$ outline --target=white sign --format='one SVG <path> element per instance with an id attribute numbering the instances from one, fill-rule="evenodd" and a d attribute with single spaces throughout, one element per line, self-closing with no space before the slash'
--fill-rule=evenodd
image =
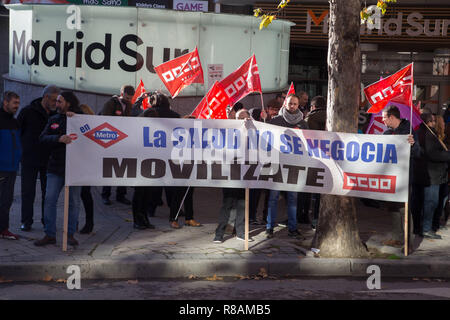
<path id="1" fill-rule="evenodd" d="M 256 17 L 209 13 L 127 7 L 78 6 L 77 16 L 81 17 L 80 28 L 67 28 L 67 19 L 73 20 L 73 13 L 66 13 L 67 5 L 8 5 L 10 12 L 9 63 L 9 77 L 31 83 L 45 85 L 50 83 L 64 88 L 96 93 L 117 94 L 123 84 L 129 84 L 137 86 L 142 78 L 147 91 L 160 90 L 163 84 L 155 72 L 154 67 L 191 51 L 197 46 L 200 58 L 204 69 L 211 62 L 222 61 L 224 74 L 228 74 L 237 69 L 253 52 L 257 58 L 263 90 L 268 91 L 280 90 L 287 85 L 289 50 L 290 22 L 278 20 L 273 22 L 270 29 L 263 32 L 258 31 L 259 21 Z M 208 89 L 206 84 L 193 84 L 183 90 L 180 96 L 204 96 Z M 286 41 L 278 41 L 280 33 Z M 268 46 L 274 50 L 267 50 Z"/>
<path id="2" fill-rule="evenodd" d="M 212 88 L 211 87 L 215 82 L 216 81 L 220 82 L 223 78 L 223 64 L 208 64 L 207 68 L 208 80 L 208 88 Z"/>
<path id="3" fill-rule="evenodd" d="M 400 202 L 406 202 L 408 197 L 408 177 L 410 148 L 405 135 L 381 136 L 285 128 L 259 122 L 235 120 L 162 119 L 76 115 L 67 120 L 67 132 L 74 140 L 66 147 L 66 185 L 145 186 L 183 186 L 257 188 L 342 195 Z"/>
<path id="4" fill-rule="evenodd" d="M 200 1 L 180 0 L 173 0 L 173 9 L 175 10 L 188 11 L 194 11 L 198 12 L 200 11 L 204 12 L 208 12 L 208 1 Z"/>

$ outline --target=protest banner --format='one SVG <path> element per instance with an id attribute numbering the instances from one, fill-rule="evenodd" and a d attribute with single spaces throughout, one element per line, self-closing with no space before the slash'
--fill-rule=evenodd
<path id="1" fill-rule="evenodd" d="M 352 196 L 399 202 L 407 202 L 409 159 L 410 148 L 405 136 L 369 135 L 285 128 L 254 121 L 229 120 L 164 119 L 75 115 L 67 120 L 67 133 L 78 138 L 67 145 L 66 168 L 66 185 L 115 186 L 183 186 L 257 188 Z"/>

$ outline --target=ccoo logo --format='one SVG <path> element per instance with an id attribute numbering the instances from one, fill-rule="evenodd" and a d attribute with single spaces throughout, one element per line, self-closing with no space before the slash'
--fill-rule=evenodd
<path id="1" fill-rule="evenodd" d="M 111 146 L 128 137 L 129 136 L 118 129 L 107 123 L 104 123 L 85 133 L 84 135 L 88 138 L 105 148 L 107 148 Z"/>

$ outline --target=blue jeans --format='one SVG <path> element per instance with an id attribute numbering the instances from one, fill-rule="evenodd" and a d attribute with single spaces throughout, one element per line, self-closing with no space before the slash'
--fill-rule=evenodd
<path id="1" fill-rule="evenodd" d="M 424 194 L 423 215 L 424 213 L 423 222 L 423 233 L 428 232 L 432 230 L 432 226 L 433 216 L 436 209 L 438 205 L 439 199 L 439 191 L 440 185 L 431 185 L 424 188 Z"/>
<path id="2" fill-rule="evenodd" d="M 44 218 L 45 226 L 44 230 L 47 236 L 54 238 L 56 237 L 56 226 L 57 204 L 60 193 L 64 186 L 64 176 L 55 175 L 51 173 L 47 173 L 47 181 L 46 194 L 44 204 Z M 80 205 L 80 199 L 81 187 L 77 186 L 69 188 L 69 205 L 68 228 L 68 235 L 73 235 L 76 231 Z"/>
<path id="3" fill-rule="evenodd" d="M 287 192 L 287 205 L 288 223 L 288 227 L 289 231 L 297 230 L 297 192 Z M 267 222 L 266 229 L 273 229 L 275 225 L 275 222 L 277 214 L 278 200 L 280 191 L 276 190 L 270 190 L 268 204 L 268 209 Z"/>

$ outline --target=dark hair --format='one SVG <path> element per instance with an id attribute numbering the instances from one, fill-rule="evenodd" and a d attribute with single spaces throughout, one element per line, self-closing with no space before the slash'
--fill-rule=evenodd
<path id="1" fill-rule="evenodd" d="M 150 106 L 164 109 L 170 109 L 170 105 L 169 98 L 164 94 L 160 92 L 153 92 L 149 97 Z"/>
<path id="2" fill-rule="evenodd" d="M 239 110 L 244 109 L 244 107 L 242 103 L 238 102 L 232 107 L 232 110 L 236 112 L 236 114 Z"/>
<path id="3" fill-rule="evenodd" d="M 261 109 L 256 107 L 249 110 L 249 111 L 251 118 L 257 121 L 260 121 L 261 119 L 260 113 L 261 115 Z"/>
<path id="4" fill-rule="evenodd" d="M 280 109 L 282 105 L 281 104 L 277 99 L 273 99 L 269 101 L 267 105 L 267 108 L 275 108 Z"/>
<path id="5" fill-rule="evenodd" d="M 303 91 L 301 91 L 298 93 L 298 97 L 301 97 L 306 94 L 307 96 L 307 92 Z"/>
<path id="6" fill-rule="evenodd" d="M 326 107 L 326 101 L 324 97 L 322 96 L 316 96 L 312 99 L 311 104 L 311 106 L 315 106 L 320 109 L 325 109 Z"/>
<path id="7" fill-rule="evenodd" d="M 158 117 L 158 113 L 155 109 L 151 108 L 147 108 L 144 112 L 139 115 L 139 117 Z"/>
<path id="8" fill-rule="evenodd" d="M 300 96 L 299 96 L 295 94 L 289 94 L 286 98 L 286 99 L 292 97 L 293 97 L 297 98 L 300 103 Z"/>
<path id="9" fill-rule="evenodd" d="M 432 121 L 433 120 L 433 116 L 432 113 L 422 113 L 420 116 L 420 117 L 425 124 Z"/>
<path id="10" fill-rule="evenodd" d="M 60 95 L 70 104 L 68 110 L 69 111 L 76 112 L 80 112 L 79 101 L 78 99 L 73 92 L 67 91 L 62 91 L 64 92 L 60 92 Z"/>
<path id="11" fill-rule="evenodd" d="M 386 112 L 388 117 L 392 116 L 391 115 L 398 119 L 401 119 L 400 112 L 397 106 L 393 105 L 391 105 L 389 106 L 382 111 L 385 112 Z"/>
<path id="12" fill-rule="evenodd" d="M 135 90 L 133 86 L 129 85 L 125 85 L 123 86 L 122 86 L 121 90 L 121 94 L 125 93 L 129 95 L 134 96 L 135 92 Z"/>
<path id="13" fill-rule="evenodd" d="M 19 95 L 12 91 L 5 91 L 3 95 L 3 97 L 2 101 L 4 102 L 4 101 L 8 102 L 12 99 L 18 99 L 20 98 Z"/>

